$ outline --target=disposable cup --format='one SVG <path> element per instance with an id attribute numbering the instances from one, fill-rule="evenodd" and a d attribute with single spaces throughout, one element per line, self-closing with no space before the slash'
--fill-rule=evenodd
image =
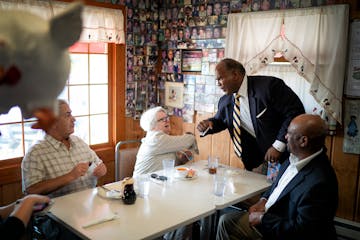
<path id="1" fill-rule="evenodd" d="M 163 167 L 163 174 L 169 179 L 167 180 L 171 180 L 173 176 L 175 164 L 175 160 L 173 159 L 165 159 L 162 161 Z"/>
<path id="2" fill-rule="evenodd" d="M 216 196 L 220 196 L 220 197 L 224 196 L 226 187 L 226 177 L 222 175 L 215 175 L 214 182 L 214 193 Z"/>
<path id="3" fill-rule="evenodd" d="M 138 182 L 137 184 L 138 186 L 138 191 L 140 196 L 143 197 L 147 197 L 149 195 L 150 189 L 150 179 L 149 175 L 145 174 L 144 174 L 142 175 L 141 175 L 136 178 Z"/>

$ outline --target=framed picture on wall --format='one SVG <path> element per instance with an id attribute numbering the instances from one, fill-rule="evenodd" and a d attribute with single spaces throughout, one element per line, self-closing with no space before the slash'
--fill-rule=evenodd
<path id="1" fill-rule="evenodd" d="M 165 85 L 165 105 L 168 106 L 178 108 L 183 108 L 183 95 L 184 87 L 183 83 L 177 82 L 166 82 Z"/>
<path id="2" fill-rule="evenodd" d="M 202 50 L 200 49 L 196 50 L 183 50 L 182 55 L 182 71 L 185 72 L 201 72 L 202 64 L 201 66 L 202 54 Z"/>

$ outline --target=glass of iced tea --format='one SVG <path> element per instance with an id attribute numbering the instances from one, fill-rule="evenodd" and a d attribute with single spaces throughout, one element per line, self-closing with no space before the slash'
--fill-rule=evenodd
<path id="1" fill-rule="evenodd" d="M 215 157 L 209 156 L 208 159 L 208 165 L 209 173 L 212 174 L 216 174 L 218 166 L 219 159 L 217 158 L 219 157 Z"/>

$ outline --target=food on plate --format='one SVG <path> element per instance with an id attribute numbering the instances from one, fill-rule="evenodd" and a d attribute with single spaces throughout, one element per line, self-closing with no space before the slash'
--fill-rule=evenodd
<path id="1" fill-rule="evenodd" d="M 187 172 L 186 176 L 184 177 L 187 178 L 193 178 L 195 176 L 196 172 L 195 170 L 191 169 L 190 168 Z"/>
<path id="2" fill-rule="evenodd" d="M 176 167 L 176 172 L 179 177 L 186 177 L 187 174 L 189 169 L 185 167 L 178 167 L 177 169 Z"/>

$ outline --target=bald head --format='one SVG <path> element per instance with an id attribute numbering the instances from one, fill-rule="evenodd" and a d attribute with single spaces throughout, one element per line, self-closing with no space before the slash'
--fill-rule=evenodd
<path id="1" fill-rule="evenodd" d="M 323 119 L 321 119 L 319 115 L 303 114 L 294 118 L 291 122 L 288 128 L 288 132 L 287 136 L 289 151 L 296 155 L 305 157 L 315 152 L 320 150 L 324 146 L 325 142 L 325 138 L 327 134 L 327 126 Z"/>
<path id="2" fill-rule="evenodd" d="M 291 123 L 297 127 L 299 133 L 314 138 L 312 137 L 321 136 L 326 136 L 327 132 L 327 127 L 323 119 L 319 118 L 321 117 L 317 115 L 306 114 L 302 114 L 294 118 Z"/>

